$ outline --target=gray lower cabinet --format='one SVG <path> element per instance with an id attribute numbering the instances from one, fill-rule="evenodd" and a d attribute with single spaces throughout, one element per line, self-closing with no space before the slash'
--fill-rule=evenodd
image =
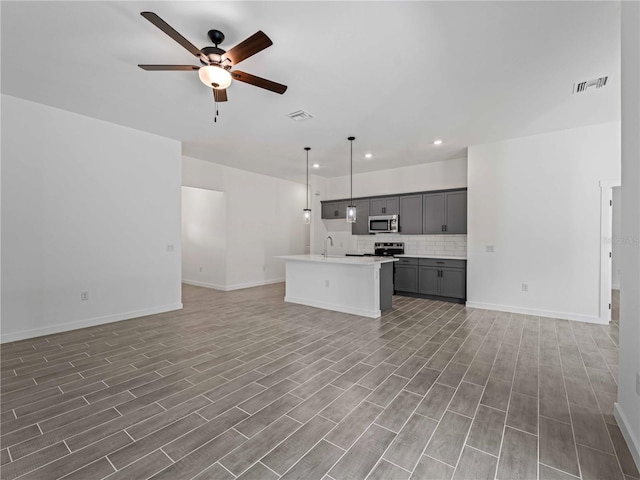
<path id="1" fill-rule="evenodd" d="M 346 212 L 347 202 L 327 202 L 322 204 L 322 210 L 321 219 L 346 219 Z"/>
<path id="2" fill-rule="evenodd" d="M 399 233 L 404 234 L 422 234 L 423 226 L 423 216 L 422 212 L 423 208 L 423 202 L 422 195 L 415 195 L 401 196 L 399 199 L 399 216 L 400 214 L 399 223 L 400 229 Z"/>
<path id="3" fill-rule="evenodd" d="M 418 265 L 402 265 L 396 263 L 395 268 L 394 288 L 396 292 L 418 293 Z"/>
<path id="4" fill-rule="evenodd" d="M 395 265 L 395 283 L 394 287 L 397 294 L 418 294 L 416 296 L 424 296 L 430 298 L 439 298 L 446 300 L 463 302 L 466 298 L 466 260 L 443 260 L 435 258 L 423 258 L 401 257 Z"/>
<path id="5" fill-rule="evenodd" d="M 369 215 L 369 199 L 363 199 L 361 200 L 354 200 L 353 203 L 356 208 L 356 222 L 352 226 L 352 235 L 368 235 L 369 233 L 368 229 L 369 225 L 368 219 Z"/>

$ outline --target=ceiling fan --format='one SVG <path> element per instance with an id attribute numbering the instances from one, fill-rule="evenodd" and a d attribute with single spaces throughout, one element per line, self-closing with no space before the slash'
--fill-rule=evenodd
<path id="1" fill-rule="evenodd" d="M 227 102 L 227 95 L 226 88 L 235 80 L 281 94 L 287 90 L 287 86 L 237 70 L 231 69 L 244 60 L 272 45 L 270 38 L 260 30 L 234 47 L 227 51 L 218 47 L 223 41 L 225 37 L 223 33 L 218 30 L 209 30 L 208 35 L 214 46 L 207 46 L 201 49 L 197 48 L 156 14 L 152 12 L 141 12 L 141 15 L 200 60 L 202 66 L 188 65 L 137 65 L 143 69 L 149 71 L 198 71 L 200 79 L 204 84 L 212 88 L 215 102 Z"/>

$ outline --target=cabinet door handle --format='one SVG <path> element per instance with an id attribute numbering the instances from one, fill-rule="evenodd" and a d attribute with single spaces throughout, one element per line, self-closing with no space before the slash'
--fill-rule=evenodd
<path id="1" fill-rule="evenodd" d="M 444 230 L 446 233 L 447 229 L 447 225 L 444 225 Z"/>
<path id="2" fill-rule="evenodd" d="M 444 232 L 445 230 L 445 226 L 443 225 L 441 225 L 441 231 Z"/>
<path id="3" fill-rule="evenodd" d="M 382 207 L 382 213 L 386 213 L 386 207 Z"/>
<path id="4" fill-rule="evenodd" d="M 446 262 L 442 261 L 438 261 L 435 263 L 439 264 L 443 264 Z"/>

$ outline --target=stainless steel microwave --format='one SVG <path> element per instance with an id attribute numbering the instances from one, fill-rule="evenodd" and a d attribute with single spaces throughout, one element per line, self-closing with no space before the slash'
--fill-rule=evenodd
<path id="1" fill-rule="evenodd" d="M 369 233 L 398 233 L 399 221 L 399 215 L 383 215 L 379 216 L 369 216 Z"/>

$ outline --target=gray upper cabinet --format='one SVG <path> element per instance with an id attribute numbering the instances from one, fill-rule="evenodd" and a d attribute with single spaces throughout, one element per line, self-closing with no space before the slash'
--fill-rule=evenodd
<path id="1" fill-rule="evenodd" d="M 369 207 L 369 199 L 362 199 L 360 200 L 354 200 L 353 203 L 356 208 L 356 222 L 352 226 L 352 235 L 369 235 L 368 227 Z"/>
<path id="2" fill-rule="evenodd" d="M 423 234 L 437 234 L 444 233 L 443 224 L 444 226 L 444 202 L 445 198 L 443 193 L 435 193 L 431 194 L 423 194 Z"/>
<path id="3" fill-rule="evenodd" d="M 445 206 L 446 210 L 445 215 L 445 233 L 456 234 L 467 234 L 467 191 L 457 191 L 455 192 L 445 192 Z"/>
<path id="4" fill-rule="evenodd" d="M 389 197 L 370 198 L 370 215 L 374 216 L 381 215 L 399 215 L 399 200 L 398 196 Z"/>
<path id="5" fill-rule="evenodd" d="M 322 212 L 321 219 L 346 219 L 346 212 L 347 202 L 326 202 L 322 204 Z"/>
<path id="6" fill-rule="evenodd" d="M 422 234 L 423 230 L 423 214 L 422 216 L 423 202 L 422 195 L 399 196 L 399 214 L 400 216 L 399 221 L 400 229 L 399 233 L 404 234 Z"/>
<path id="7" fill-rule="evenodd" d="M 423 194 L 423 234 L 439 234 L 443 233 L 454 234 L 467 234 L 467 194 L 466 190 L 457 191 Z"/>

